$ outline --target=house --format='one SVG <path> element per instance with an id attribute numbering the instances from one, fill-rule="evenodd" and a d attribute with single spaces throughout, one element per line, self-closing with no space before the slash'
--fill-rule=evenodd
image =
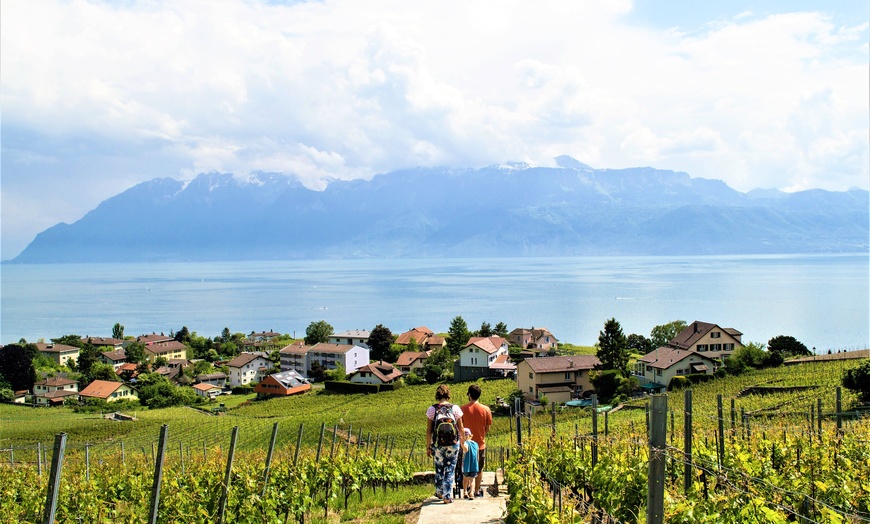
<path id="1" fill-rule="evenodd" d="M 60 365 L 67 365 L 68 361 L 72 360 L 74 365 L 78 361 L 80 351 L 78 347 L 61 344 L 45 343 L 35 343 L 38 351 Z"/>
<path id="2" fill-rule="evenodd" d="M 107 348 L 107 351 L 114 350 L 118 350 L 122 348 L 124 343 L 124 340 L 114 338 L 100 337 L 82 337 L 82 342 L 87 343 L 99 348 Z"/>
<path id="3" fill-rule="evenodd" d="M 410 351 L 405 351 L 400 354 L 395 365 L 404 375 L 416 370 L 422 370 L 424 363 L 431 353 L 431 351 L 424 351 L 420 352 Z"/>
<path id="4" fill-rule="evenodd" d="M 125 380 L 130 380 L 135 378 L 138 374 L 138 365 L 133 363 L 127 363 L 125 362 L 118 367 L 115 372 L 117 376 L 118 376 Z"/>
<path id="5" fill-rule="evenodd" d="M 102 363 L 111 365 L 116 373 L 122 364 L 126 363 L 126 355 L 124 349 L 114 349 L 109 351 L 105 351 L 100 354 L 98 358 Z"/>
<path id="6" fill-rule="evenodd" d="M 373 384 L 388 384 L 394 382 L 402 377 L 402 372 L 391 364 L 383 361 L 363 365 L 350 375 L 349 380 L 354 383 Z"/>
<path id="7" fill-rule="evenodd" d="M 150 342 L 145 345 L 144 353 L 150 364 L 153 363 L 157 357 L 164 357 L 167 361 L 175 359 L 186 359 L 187 347 L 182 343 L 173 339 L 165 341 Z"/>
<path id="8" fill-rule="evenodd" d="M 551 349 L 554 350 L 558 347 L 558 340 L 551 334 L 547 328 L 536 328 L 532 327 L 531 329 L 521 328 L 517 328 L 511 331 L 508 335 L 508 340 L 510 344 L 525 349 L 535 349 L 537 354 L 547 354 Z"/>
<path id="9" fill-rule="evenodd" d="M 676 349 L 689 350 L 704 354 L 708 357 L 721 363 L 737 349 L 743 346 L 741 341 L 742 333 L 732 328 L 722 328 L 715 324 L 704 322 L 694 321 L 675 337 L 668 342 L 668 346 Z"/>
<path id="10" fill-rule="evenodd" d="M 524 360 L 517 365 L 517 388 L 524 393 L 527 399 L 536 400 L 545 395 L 550 402 L 565 402 L 579 396 L 585 392 L 593 390 L 590 376 L 590 372 L 602 363 L 595 355 L 574 355 L 531 358 Z"/>
<path id="11" fill-rule="evenodd" d="M 216 372 L 218 373 L 204 374 L 199 375 L 195 378 L 198 383 L 209 384 L 220 388 L 224 388 L 226 384 L 227 375 L 221 372 Z"/>
<path id="12" fill-rule="evenodd" d="M 210 399 L 214 399 L 221 394 L 222 388 L 213 384 L 205 382 L 201 382 L 193 385 L 192 387 L 197 395 L 203 397 Z"/>
<path id="13" fill-rule="evenodd" d="M 287 396 L 304 393 L 311 390 L 311 384 L 300 374 L 294 370 L 289 370 L 269 375 L 253 388 L 259 398 L 273 396 Z"/>
<path id="14" fill-rule="evenodd" d="M 344 344 L 319 343 L 312 346 L 297 344 L 291 344 L 280 350 L 282 371 L 294 370 L 304 376 L 308 376 L 312 366 L 315 362 L 319 364 L 325 369 L 329 370 L 336 369 L 339 365 L 343 366 L 347 373 L 352 373 L 362 366 L 369 363 L 371 350 L 367 347 Z"/>
<path id="15" fill-rule="evenodd" d="M 649 389 L 659 389 L 663 386 L 667 386 L 673 376 L 684 376 L 694 374 L 707 374 L 712 375 L 718 362 L 705 354 L 690 350 L 661 347 L 638 359 L 634 366 L 634 374 L 638 379 L 642 387 Z"/>
<path id="16" fill-rule="evenodd" d="M 78 382 L 62 376 L 56 376 L 35 382 L 33 388 L 33 403 L 37 405 L 62 405 L 66 397 L 78 395 Z"/>
<path id="17" fill-rule="evenodd" d="M 269 341 L 273 339 L 277 338 L 281 336 L 281 334 L 273 331 L 265 332 L 252 332 L 247 336 L 247 340 L 251 342 L 258 342 Z"/>
<path id="18" fill-rule="evenodd" d="M 412 339 L 416 342 L 417 348 L 421 350 L 428 350 L 430 343 L 430 338 L 434 338 L 434 333 L 430 328 L 423 326 L 413 328 L 408 331 L 403 333 L 398 336 L 395 343 L 399 345 L 406 346 L 410 344 Z M 443 337 L 437 337 L 441 339 L 443 344 Z"/>
<path id="19" fill-rule="evenodd" d="M 107 402 L 113 402 L 123 400 L 137 400 L 138 396 L 136 390 L 124 383 L 101 380 L 94 380 L 83 390 L 79 394 L 80 399 L 84 400 L 90 398 L 105 400 Z"/>
<path id="20" fill-rule="evenodd" d="M 508 341 L 501 337 L 493 336 L 491 337 L 471 337 L 465 347 L 460 351 L 459 356 L 454 365 L 454 381 L 462 381 L 475 380 L 482 377 L 503 377 L 517 368 L 509 359 Z"/>
<path id="21" fill-rule="evenodd" d="M 141 343 L 146 345 L 150 343 L 165 342 L 171 341 L 175 338 L 171 336 L 165 336 L 162 332 L 161 334 L 151 333 L 153 334 L 140 335 L 136 340 Z"/>
<path id="22" fill-rule="evenodd" d="M 370 331 L 366 330 L 354 330 L 350 331 L 346 331 L 341 333 L 330 335 L 327 341 L 332 344 L 341 344 L 354 345 L 364 347 L 369 347 L 367 343 L 370 336 Z"/>
<path id="23" fill-rule="evenodd" d="M 262 380 L 273 366 L 273 364 L 266 353 L 258 352 L 251 352 L 249 353 L 242 353 L 227 363 L 230 385 L 234 387 L 248 384 Z"/>

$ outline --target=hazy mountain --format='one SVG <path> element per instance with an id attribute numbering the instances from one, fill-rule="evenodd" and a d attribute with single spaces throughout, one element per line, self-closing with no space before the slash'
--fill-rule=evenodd
<path id="1" fill-rule="evenodd" d="M 744 194 L 717 180 L 692 178 L 686 173 L 648 168 L 595 169 L 563 155 L 555 168 L 541 168 L 515 163 L 476 169 L 409 169 L 376 176 L 371 181 L 332 181 L 324 191 L 309 190 L 291 177 L 259 172 L 243 183 L 229 174 L 203 173 L 188 184 L 167 178 L 142 183 L 104 202 L 72 225 L 61 223 L 42 232 L 13 262 L 32 263 L 161 260 L 221 260 L 341 257 L 461 257 L 593 255 L 612 254 L 657 255 L 862 252 L 868 250 L 870 200 L 867 191 L 832 192 L 817 190 L 792 193 L 761 189 Z"/>

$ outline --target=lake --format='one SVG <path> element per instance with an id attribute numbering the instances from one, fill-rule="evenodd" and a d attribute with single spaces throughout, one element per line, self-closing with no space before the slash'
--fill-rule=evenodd
<path id="1" fill-rule="evenodd" d="M 766 342 L 775 335 L 790 335 L 820 352 L 870 347 L 870 273 L 867 254 L 847 255 L 775 255 L 753 256 L 513 258 L 499 259 L 332 260 L 192 263 L 0 265 L 0 342 L 34 341 L 66 335 L 109 336 L 116 321 L 124 325 L 126 335 L 177 331 L 183 326 L 200 335 L 214 337 L 227 327 L 233 332 L 276 331 L 302 337 L 311 321 L 326 320 L 338 332 L 383 324 L 397 334 L 416 326 L 427 326 L 437 332 L 446 332 L 454 316 L 462 316 L 473 331 L 483 323 L 505 322 L 509 327 L 548 327 L 561 342 L 592 346 L 607 319 L 615 316 L 626 334 L 637 333 L 648 336 L 652 327 L 678 319 L 707 321 L 742 331 L 744 341 Z"/>

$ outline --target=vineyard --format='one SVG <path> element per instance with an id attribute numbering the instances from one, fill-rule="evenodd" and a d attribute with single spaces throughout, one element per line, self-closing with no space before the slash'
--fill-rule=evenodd
<path id="1" fill-rule="evenodd" d="M 599 413 L 590 409 L 566 408 L 496 417 L 489 438 L 490 466 L 503 466 L 509 496 L 507 521 L 536 523 L 587 522 L 645 522 L 651 506 L 661 503 L 664 522 L 870 522 L 870 418 L 852 410 L 856 399 L 838 387 L 843 371 L 853 364 L 838 362 L 785 367 L 716 380 L 667 395 L 665 411 L 650 410 L 650 397 L 634 400 L 617 411 Z M 44 522 L 56 438 L 61 432 L 68 441 L 57 488 L 56 522 L 319 522 L 342 517 L 348 504 L 383 503 L 384 493 L 408 488 L 415 471 L 431 469 L 422 444 L 425 408 L 434 401 L 434 386 L 417 386 L 375 395 L 316 395 L 249 403 L 218 417 L 187 408 L 134 412 L 135 422 L 116 422 L 68 411 L 0 406 L 0 514 L 0 522 Z M 516 388 L 512 381 L 485 381 L 482 401 L 493 405 L 496 395 L 505 398 Z M 649 500 L 651 484 L 661 483 L 662 501 Z M 409 500 L 431 495 L 431 487 L 419 486 Z M 467 384 L 452 385 L 455 401 L 462 397 Z M 155 502 L 155 476 L 160 466 L 161 480 Z M 661 475 L 650 476 L 650 466 L 661 464 Z M 650 445 L 657 433 L 662 442 Z"/>

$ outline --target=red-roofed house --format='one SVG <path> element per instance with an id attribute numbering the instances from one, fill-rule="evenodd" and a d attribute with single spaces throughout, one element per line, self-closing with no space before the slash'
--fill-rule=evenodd
<path id="1" fill-rule="evenodd" d="M 501 337 L 494 336 L 490 337 L 471 337 L 466 345 L 459 353 L 459 358 L 454 365 L 454 381 L 461 381 L 475 380 L 482 377 L 493 377 L 498 376 L 503 377 L 516 369 L 515 365 L 508 360 L 508 341 Z"/>
<path id="2" fill-rule="evenodd" d="M 399 335 L 398 336 L 395 343 L 399 345 L 408 346 L 413 338 L 416 343 L 418 348 L 423 349 L 427 349 L 428 345 L 428 339 L 434 336 L 434 332 L 430 328 L 423 326 L 412 328 L 412 329 Z"/>
<path id="3" fill-rule="evenodd" d="M 199 396 L 211 399 L 215 398 L 221 394 L 221 388 L 213 384 L 207 383 L 197 383 L 192 386 L 196 394 Z"/>
<path id="4" fill-rule="evenodd" d="M 227 365 L 229 373 L 229 380 L 232 387 L 248 384 L 254 382 L 258 382 L 267 375 L 273 366 L 266 353 L 258 352 L 242 353 L 230 361 Z"/>
<path id="5" fill-rule="evenodd" d="M 149 362 L 153 363 L 156 358 L 162 356 L 168 361 L 174 359 L 186 359 L 187 347 L 182 343 L 173 339 L 165 341 L 153 342 L 146 344 L 144 352 Z"/>
<path id="6" fill-rule="evenodd" d="M 510 344 L 526 349 L 534 349 L 538 353 L 546 353 L 551 349 L 555 350 L 558 346 L 558 340 L 551 334 L 547 328 L 536 328 L 532 327 L 531 329 L 523 328 L 517 328 L 511 331 L 508 335 L 508 340 Z"/>
<path id="7" fill-rule="evenodd" d="M 104 363 L 112 366 L 114 371 L 117 373 L 121 365 L 125 363 L 126 359 L 125 351 L 122 349 L 114 349 L 116 350 L 104 351 L 98 356 L 99 360 Z"/>
<path id="8" fill-rule="evenodd" d="M 33 392 L 33 399 L 37 405 L 62 405 L 65 397 L 78 395 L 78 382 L 64 377 L 57 376 L 38 381 L 34 383 Z"/>
<path id="9" fill-rule="evenodd" d="M 294 370 L 290 370 L 272 374 L 264 378 L 260 383 L 255 386 L 254 390 L 260 398 L 272 396 L 287 396 L 304 393 L 311 390 L 311 384 L 300 374 Z"/>
<path id="10" fill-rule="evenodd" d="M 415 370 L 422 370 L 424 363 L 431 353 L 431 351 L 418 352 L 410 351 L 405 351 L 400 354 L 395 365 L 403 374 L 407 374 Z"/>
<path id="11" fill-rule="evenodd" d="M 99 380 L 95 380 L 79 393 L 80 399 L 95 398 L 111 402 L 122 400 L 137 400 L 138 396 L 136 390 L 122 382 L 118 382 Z"/>
<path id="12" fill-rule="evenodd" d="M 77 361 L 79 356 L 80 351 L 78 347 L 61 344 L 57 344 L 35 343 L 37 349 L 44 355 L 50 358 L 58 364 L 62 365 L 66 365 L 69 360 Z"/>
<path id="13" fill-rule="evenodd" d="M 105 337 L 82 337 L 82 341 L 85 343 L 89 343 L 95 347 L 114 349 L 122 349 L 124 341 L 120 339 L 111 338 Z"/>
<path id="14" fill-rule="evenodd" d="M 694 321 L 675 337 L 668 342 L 668 346 L 673 348 L 698 352 L 721 363 L 737 349 L 743 346 L 741 341 L 742 333 L 734 328 L 722 328 L 715 324 L 706 322 Z"/>
<path id="15" fill-rule="evenodd" d="M 591 371 L 601 364 L 600 360 L 594 355 L 574 355 L 531 358 L 521 361 L 517 366 L 517 385 L 519 390 L 523 392 L 528 399 L 539 399 L 541 395 L 545 395 L 552 402 L 564 402 L 580 396 L 583 392 L 593 390 L 590 375 Z"/>
<path id="16" fill-rule="evenodd" d="M 707 374 L 712 375 L 718 362 L 705 354 L 689 350 L 661 347 L 643 356 L 635 363 L 634 374 L 639 380 L 642 386 L 653 386 L 645 389 L 659 389 L 667 386 L 673 376 L 683 376 L 693 374 Z"/>
<path id="17" fill-rule="evenodd" d="M 380 361 L 362 366 L 350 375 L 349 382 L 369 384 L 387 384 L 392 383 L 402 377 L 402 372 L 389 363 Z"/>

